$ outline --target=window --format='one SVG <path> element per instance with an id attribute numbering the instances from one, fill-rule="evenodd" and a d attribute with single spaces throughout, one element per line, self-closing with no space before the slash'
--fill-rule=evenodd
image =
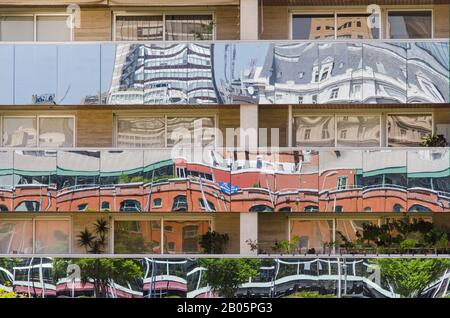
<path id="1" fill-rule="evenodd" d="M 15 211 L 18 212 L 39 212 L 40 208 L 40 205 L 39 201 L 22 201 L 15 207 Z"/>
<path id="2" fill-rule="evenodd" d="M 254 205 L 256 206 L 252 206 L 249 210 L 249 212 L 274 212 L 274 209 L 271 207 L 264 205 Z"/>
<path id="3" fill-rule="evenodd" d="M 136 15 L 116 16 L 115 21 L 115 40 L 120 41 L 148 41 L 152 40 L 159 41 L 165 40 L 172 41 L 214 40 L 214 24 L 212 14 L 198 15 L 171 15 L 163 14 L 161 15 Z"/>
<path id="4" fill-rule="evenodd" d="M 300 237 L 301 239 L 298 244 L 297 248 L 299 253 L 306 253 L 313 249 L 317 253 L 322 253 L 326 252 L 324 249 L 327 243 L 333 240 L 333 220 L 290 220 L 290 238 L 294 238 L 296 236 Z"/>
<path id="5" fill-rule="evenodd" d="M 314 205 L 309 205 L 311 206 L 307 206 L 304 208 L 304 212 L 317 212 L 319 211 L 319 207 Z"/>
<path id="6" fill-rule="evenodd" d="M 404 212 L 404 207 L 400 204 L 395 204 L 393 207 L 393 212 Z"/>
<path id="7" fill-rule="evenodd" d="M 141 212 L 141 203 L 136 200 L 125 200 L 120 203 L 120 211 L 123 212 Z"/>
<path id="8" fill-rule="evenodd" d="M 419 204 L 416 204 L 412 206 L 408 209 L 408 212 L 431 212 L 431 210 L 427 207 L 423 206 Z"/>
<path id="9" fill-rule="evenodd" d="M 86 203 L 82 203 L 84 204 L 79 204 L 77 207 L 78 211 L 86 211 L 88 208 L 88 204 Z"/>
<path id="10" fill-rule="evenodd" d="M 334 36 L 334 30 L 335 20 L 333 14 L 307 15 L 302 15 L 296 14 L 292 16 L 292 39 L 296 40 L 319 39 L 325 39 L 329 36 Z"/>
<path id="11" fill-rule="evenodd" d="M 380 39 L 380 17 L 376 14 L 370 15 L 367 13 L 358 14 L 358 13 L 347 14 L 337 13 L 337 18 L 336 22 L 337 26 L 337 38 L 347 38 L 370 39 Z"/>
<path id="12" fill-rule="evenodd" d="M 314 146 L 333 147 L 335 143 L 334 140 L 335 139 L 334 132 L 334 116 L 300 116 L 298 117 L 294 117 L 294 121 L 295 141 L 298 146 Z"/>
<path id="13" fill-rule="evenodd" d="M 288 206 L 281 208 L 277 211 L 282 212 L 291 212 L 292 210 L 293 209 L 289 206 Z"/>
<path id="14" fill-rule="evenodd" d="M 171 147 L 181 144 L 202 146 L 205 147 L 210 145 L 214 145 L 215 139 L 214 131 L 215 123 L 214 117 L 123 117 L 119 116 L 117 119 L 115 142 L 117 147 L 134 148 L 161 148 L 166 147 Z"/>
<path id="15" fill-rule="evenodd" d="M 114 254 L 122 254 L 161 253 L 161 230 L 160 221 L 125 221 L 122 220 L 114 222 Z M 129 243 L 133 242 L 133 244 Z"/>
<path id="16" fill-rule="evenodd" d="M 39 219 L 35 221 L 35 234 L 36 238 L 35 245 L 35 253 L 40 254 L 62 254 L 69 253 L 69 230 L 70 226 L 68 220 L 39 220 Z"/>
<path id="17" fill-rule="evenodd" d="M 343 206 L 338 205 L 334 207 L 333 212 L 343 212 Z"/>
<path id="18" fill-rule="evenodd" d="M 34 20 L 33 16 L 2 16 L 0 19 L 0 41 L 34 41 Z"/>
<path id="19" fill-rule="evenodd" d="M 332 89 L 330 96 L 329 100 L 330 99 L 331 100 L 332 99 L 336 99 L 338 98 L 339 88 L 336 88 Z"/>
<path id="20" fill-rule="evenodd" d="M 15 220 L 0 220 L 0 254 L 16 254 L 33 253 L 33 227 L 32 220 L 23 220 L 17 219 Z"/>
<path id="21" fill-rule="evenodd" d="M 101 204 L 101 211 L 109 211 L 110 209 L 110 203 L 106 201 L 103 201 Z"/>
<path id="22" fill-rule="evenodd" d="M 138 41 L 163 40 L 163 16 L 116 16 L 115 33 L 115 40 L 120 41 Z"/>
<path id="23" fill-rule="evenodd" d="M 388 11 L 388 27 L 389 37 L 392 39 L 409 39 L 428 38 L 432 38 L 432 11 L 417 11 Z"/>
<path id="24" fill-rule="evenodd" d="M 315 95 L 312 95 L 312 104 L 317 104 L 317 94 L 313 94 Z"/>
<path id="25" fill-rule="evenodd" d="M 158 208 L 162 207 L 162 199 L 160 198 L 155 198 L 153 201 L 153 208 Z"/>
<path id="26" fill-rule="evenodd" d="M 380 133 L 381 129 L 380 120 L 380 116 L 336 116 L 337 128 L 337 146 L 350 147 L 354 146 L 363 147 L 375 147 L 380 146 Z"/>
<path id="27" fill-rule="evenodd" d="M 3 141 L 2 145 L 6 147 L 74 147 L 74 117 L 49 117 L 39 116 L 37 117 L 3 117 L 3 123 L 2 127 Z"/>
<path id="28" fill-rule="evenodd" d="M 117 122 L 116 143 L 117 147 L 144 148 L 161 148 L 165 146 L 165 122 L 164 118 L 160 117 L 151 118 L 147 117 L 126 118 L 118 117 Z"/>
<path id="29" fill-rule="evenodd" d="M 337 182 L 337 189 L 339 190 L 343 190 L 347 188 L 347 179 L 349 179 L 345 176 L 339 176 Z"/>
<path id="30" fill-rule="evenodd" d="M 387 116 L 388 142 L 388 146 L 392 147 L 403 146 L 420 146 L 423 141 L 423 137 L 432 133 L 432 114 L 418 115 L 412 114 L 396 115 L 392 114 Z"/>
<path id="31" fill-rule="evenodd" d="M 17 16 L 0 16 L 0 41 L 71 41 L 72 36 L 71 17 L 70 15 L 63 15 L 29 14 L 31 15 Z"/>
<path id="32" fill-rule="evenodd" d="M 205 202 L 203 199 L 198 199 L 199 203 L 200 209 L 204 210 L 208 210 L 212 212 L 216 212 L 214 204 L 212 202 L 208 201 L 207 202 L 209 209 L 206 207 Z"/>
<path id="33" fill-rule="evenodd" d="M 174 198 L 174 199 L 172 207 L 172 211 L 180 212 L 184 212 L 188 211 L 187 197 L 184 195 L 179 195 Z"/>
<path id="34" fill-rule="evenodd" d="M 207 232 L 210 227 L 210 222 L 206 220 L 194 221 L 172 221 L 164 220 L 164 226 L 170 226 L 173 228 L 173 232 L 166 233 L 166 230 L 164 233 L 164 252 L 177 253 L 200 253 L 201 251 L 199 244 L 199 237 Z M 170 242 L 175 242 L 174 246 L 169 246 Z"/>
<path id="35" fill-rule="evenodd" d="M 39 117 L 39 147 L 74 147 L 74 118 L 50 117 Z"/>

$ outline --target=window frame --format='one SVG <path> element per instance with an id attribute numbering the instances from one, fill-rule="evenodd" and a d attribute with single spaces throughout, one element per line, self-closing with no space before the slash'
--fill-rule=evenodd
<path id="1" fill-rule="evenodd" d="M 386 118 L 385 125 L 385 143 L 386 147 L 390 147 L 389 144 L 388 117 L 391 116 L 403 116 L 422 115 L 426 115 L 431 116 L 431 132 L 432 134 L 435 130 L 435 123 L 434 112 L 419 111 L 417 112 L 408 112 L 401 111 L 397 112 L 386 112 L 385 117 Z M 391 148 L 398 148 L 396 147 L 392 147 L 391 145 Z"/>
<path id="2" fill-rule="evenodd" d="M 426 11 L 430 11 L 431 13 L 431 38 L 422 38 L 400 39 L 392 39 L 402 41 L 407 40 L 423 40 L 434 39 L 434 31 L 435 27 L 434 14 L 434 9 L 432 8 L 389 8 L 385 10 L 385 15 L 384 20 L 386 24 L 385 32 L 384 37 L 385 35 L 385 39 L 391 39 L 389 31 L 389 12 L 409 12 Z"/>
<path id="3" fill-rule="evenodd" d="M 317 39 L 295 40 L 298 41 L 341 41 L 345 42 L 351 40 L 356 40 L 354 39 L 347 39 L 343 38 L 339 39 L 337 35 L 337 18 L 339 14 L 353 14 L 357 15 L 366 14 L 371 14 L 363 9 L 359 9 L 355 11 L 348 11 L 347 9 L 339 10 L 315 10 L 315 7 L 310 9 L 297 9 L 289 10 L 289 40 L 293 40 L 293 23 L 294 15 L 312 16 L 317 15 L 334 15 L 334 37 L 329 39 Z M 384 30 L 383 23 L 383 15 L 382 11 L 379 15 L 380 28 L 379 35 L 379 39 L 369 39 L 372 40 L 379 40 L 383 39 Z"/>
<path id="4" fill-rule="evenodd" d="M 73 14 L 65 12 L 47 12 L 21 13 L 7 12 L 9 13 L 0 13 L 0 17 L 12 17 L 16 16 L 25 17 L 33 17 L 33 42 L 40 42 L 47 43 L 45 42 L 55 43 L 74 42 L 74 18 Z M 70 18 L 70 41 L 37 41 L 37 17 L 46 17 L 50 17 L 49 16 L 53 17 L 58 16 Z M 0 42 L 10 42 L 8 41 L 4 41 L 0 40 Z M 20 41 L 26 43 L 31 41 Z"/>
<path id="5" fill-rule="evenodd" d="M 153 221 L 159 221 L 161 235 L 160 240 L 160 254 L 164 254 L 167 255 L 172 253 L 164 253 L 164 246 L 165 242 L 164 237 L 166 231 L 165 228 L 165 221 L 175 221 L 179 222 L 192 221 L 204 221 L 209 222 L 209 228 L 213 231 L 215 227 L 214 217 L 209 215 L 201 216 L 187 216 L 161 215 L 136 215 L 132 216 L 126 215 L 120 215 L 116 216 L 111 216 L 110 223 L 110 234 L 109 236 L 110 250 L 112 254 L 115 254 L 114 240 L 115 224 L 116 221 L 141 221 L 146 222 Z M 173 229 L 172 231 L 168 231 L 168 233 L 173 233 Z"/>
<path id="6" fill-rule="evenodd" d="M 77 126 L 76 115 L 69 114 L 67 115 L 48 115 L 44 114 L 30 115 L 25 115 L 21 114 L 17 115 L 11 114 L 6 114 L 4 115 L 0 114 L 0 148 L 27 148 L 34 149 L 41 148 L 48 149 L 59 148 L 57 147 L 41 147 L 39 142 L 40 130 L 40 126 L 39 122 L 40 118 L 69 118 L 73 119 L 73 138 L 71 147 L 58 147 L 61 148 L 73 148 L 77 147 L 76 140 L 77 142 Z M 34 118 L 36 121 L 36 145 L 32 147 L 17 147 L 5 146 L 3 143 L 3 135 L 4 119 L 6 118 Z"/>
<path id="7" fill-rule="evenodd" d="M 168 147 L 168 118 L 176 117 L 185 118 L 193 118 L 208 117 L 213 118 L 214 122 L 214 127 L 215 132 L 214 137 L 214 147 L 216 147 L 220 144 L 219 141 L 219 134 L 216 133 L 219 128 L 218 124 L 219 116 L 217 112 L 210 112 L 207 110 L 203 111 L 200 109 L 194 113 L 186 113 L 182 112 L 178 113 L 170 113 L 172 112 L 145 114 L 140 113 L 124 112 L 125 113 L 117 112 L 113 113 L 113 145 L 116 149 L 118 146 L 118 129 L 119 119 L 133 119 L 140 118 L 138 119 L 149 118 L 163 118 L 164 122 L 164 144 L 163 149 L 171 149 L 174 147 Z M 133 147 L 133 149 L 147 149 L 145 148 L 141 148 Z M 160 148 L 149 148 L 152 149 L 162 149 Z"/>
<path id="8" fill-rule="evenodd" d="M 213 28 L 212 33 L 212 37 L 211 42 L 216 40 L 217 27 L 216 29 L 216 12 L 212 10 L 204 11 L 200 11 L 196 10 L 192 11 L 191 10 L 183 11 L 178 10 L 171 12 L 173 11 L 154 10 L 156 11 L 124 11 L 120 10 L 118 11 L 113 11 L 112 18 L 112 28 L 111 37 L 112 41 L 117 42 L 129 42 L 131 41 L 116 40 L 116 18 L 123 16 L 161 16 L 163 29 L 162 28 L 163 36 L 161 41 L 157 40 L 155 41 L 149 40 L 149 42 L 171 42 L 171 40 L 166 40 L 166 15 L 210 15 L 212 18 Z M 201 42 L 206 40 L 194 40 Z M 136 41 L 135 42 L 141 42 L 146 40 Z"/>
<path id="9" fill-rule="evenodd" d="M 335 112 L 329 113 L 323 113 L 313 112 L 311 113 L 302 113 L 292 114 L 292 138 L 291 143 L 292 147 L 297 147 L 294 144 L 294 136 L 296 133 L 295 119 L 298 117 L 333 117 L 334 123 L 334 145 L 331 147 L 348 148 L 361 147 L 359 146 L 338 146 L 338 140 L 337 117 L 373 117 L 378 117 L 379 121 L 379 129 L 380 133 L 379 142 L 377 146 L 366 146 L 363 148 L 371 148 L 382 147 L 383 116 L 383 112 L 375 113 L 368 113 L 364 112 L 360 113 L 347 113 L 349 112 L 339 113 Z M 329 146 L 307 146 L 314 148 L 326 148 Z M 386 117 L 386 135 L 387 133 L 387 115 Z M 386 136 L 386 142 L 388 137 Z"/>

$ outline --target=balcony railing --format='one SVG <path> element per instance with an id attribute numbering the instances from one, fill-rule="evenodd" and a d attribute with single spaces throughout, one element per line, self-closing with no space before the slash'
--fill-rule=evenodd
<path id="1" fill-rule="evenodd" d="M 172 104 L 180 105 L 195 104 L 372 104 L 449 103 L 449 40 L 442 40 L 400 41 L 379 40 L 291 41 L 278 42 L 268 41 L 246 42 L 237 41 L 195 42 L 190 43 L 176 42 L 121 42 L 61 43 L 0 43 L 0 87 L 0 105 L 149 105 Z"/>
<path id="2" fill-rule="evenodd" d="M 186 212 L 206 212 L 209 205 L 211 211 L 222 212 L 306 212 L 310 211 L 327 212 L 450 212 L 450 148 L 372 148 L 360 149 L 318 148 L 314 149 L 292 148 L 282 148 L 268 152 L 263 148 L 252 150 L 225 148 L 214 148 L 182 153 L 171 149 L 91 149 L 69 148 L 52 150 L 8 148 L 1 148 L 0 153 L 0 210 L 6 212 L 71 211 L 152 212 L 166 212 L 182 210 Z M 157 209 L 153 203 L 154 199 L 158 201 Z"/>

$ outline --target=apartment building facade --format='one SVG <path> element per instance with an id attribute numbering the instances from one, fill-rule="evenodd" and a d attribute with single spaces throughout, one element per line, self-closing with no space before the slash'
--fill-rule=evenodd
<path id="1" fill-rule="evenodd" d="M 226 253 L 249 255 L 272 253 L 275 242 L 300 237 L 300 251 L 328 252 L 325 247 L 341 233 L 352 241 L 365 222 L 383 224 L 406 214 L 443 224 L 449 224 L 450 200 L 450 148 L 423 146 L 423 137 L 439 134 L 450 140 L 449 46 L 449 4 L 442 0 L 421 0 L 369 1 L 239 0 L 208 0 L 170 1 L 115 0 L 52 1 L 0 0 L 0 254 L 82 254 L 86 251 L 77 244 L 77 235 L 103 217 L 109 223 L 107 254 L 202 254 L 197 238 L 211 229 L 230 236 Z M 136 246 L 127 244 L 131 237 L 142 239 L 147 244 Z"/>

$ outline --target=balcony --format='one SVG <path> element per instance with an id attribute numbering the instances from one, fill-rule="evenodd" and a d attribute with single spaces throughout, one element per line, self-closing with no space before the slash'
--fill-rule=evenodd
<path id="1" fill-rule="evenodd" d="M 177 42 L 110 42 L 57 44 L 51 43 L 0 43 L 0 86 L 0 105 L 151 105 L 172 104 L 176 105 L 263 104 L 440 104 L 449 102 L 449 40 L 445 39 L 416 41 L 362 40 L 256 42 L 228 41 L 187 43 Z"/>
<path id="2" fill-rule="evenodd" d="M 319 148 L 313 149 L 289 148 L 270 151 L 266 149 L 250 150 L 212 148 L 189 152 L 170 149 L 82 149 L 78 148 L 42 149 L 3 148 L 0 152 L 0 212 L 56 212 L 93 211 L 135 213 L 168 212 L 293 212 L 334 212 L 338 213 L 355 212 L 450 212 L 450 148 L 367 148 L 363 149 L 335 148 Z"/>

